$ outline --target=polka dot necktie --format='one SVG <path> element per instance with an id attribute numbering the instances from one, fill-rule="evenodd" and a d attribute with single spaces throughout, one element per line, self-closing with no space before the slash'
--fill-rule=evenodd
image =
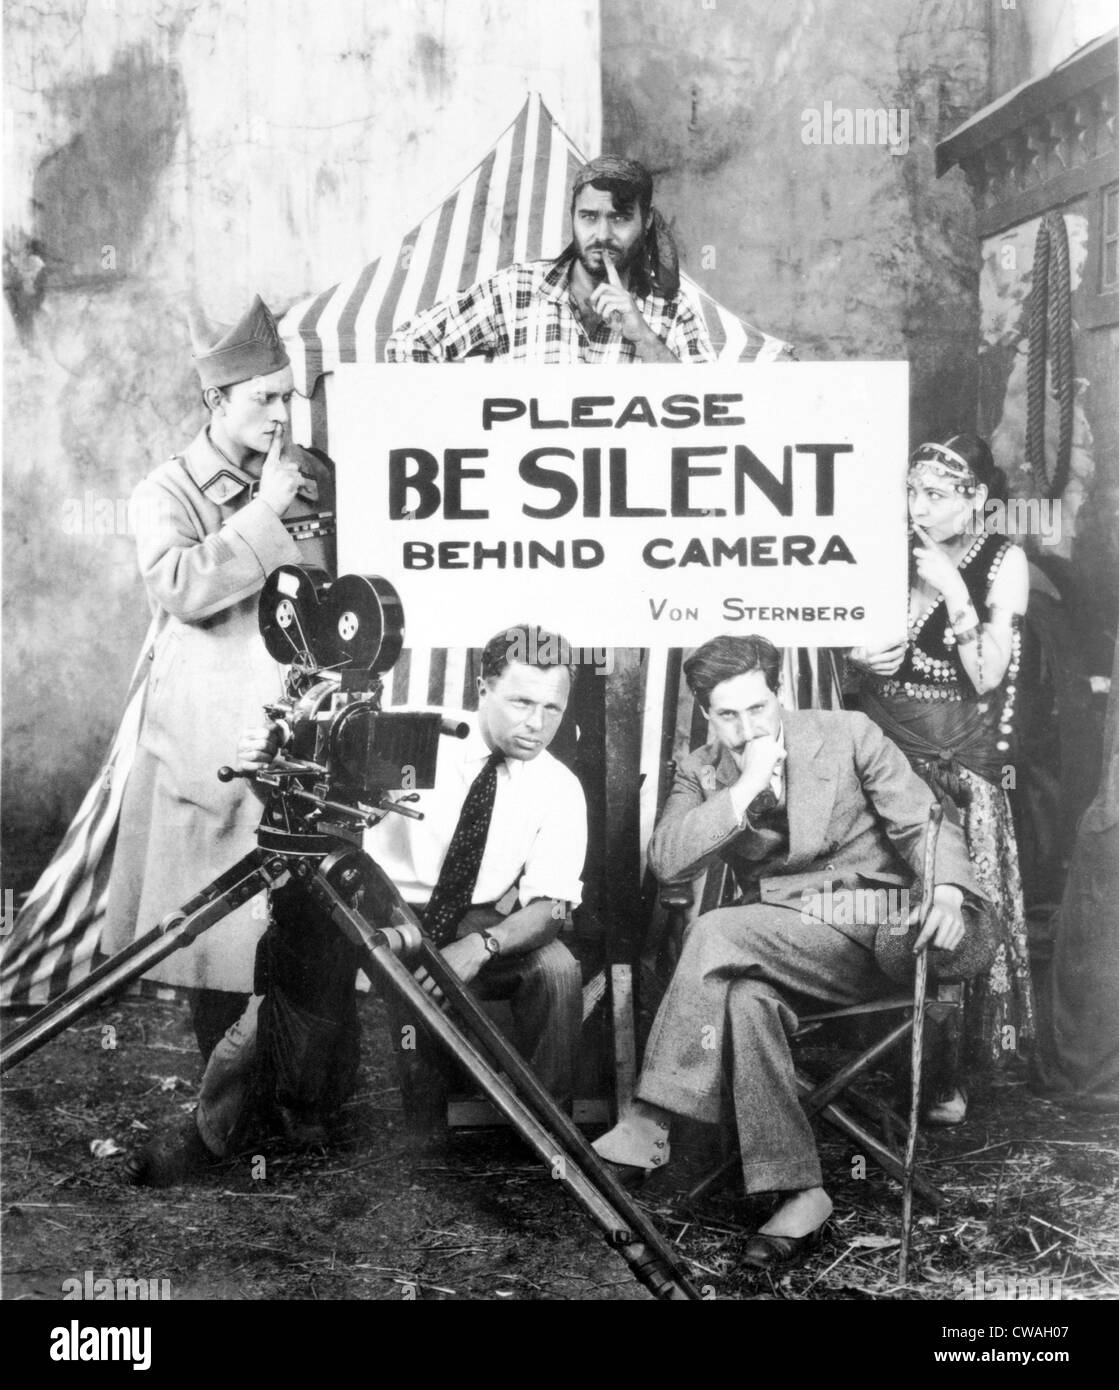
<path id="1" fill-rule="evenodd" d="M 493 752 L 467 792 L 451 842 L 423 918 L 425 929 L 439 948 L 454 939 L 455 929 L 470 907 L 486 843 L 495 800 L 498 767 L 504 760 L 504 753 Z"/>

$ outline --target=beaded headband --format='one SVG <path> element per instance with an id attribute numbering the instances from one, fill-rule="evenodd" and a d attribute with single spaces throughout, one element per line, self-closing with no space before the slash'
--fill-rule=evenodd
<path id="1" fill-rule="evenodd" d="M 972 468 L 963 457 L 947 445 L 930 442 L 921 445 L 912 454 L 909 461 L 909 478 L 923 483 L 927 480 L 946 483 L 965 496 L 973 495 L 979 482 Z"/>

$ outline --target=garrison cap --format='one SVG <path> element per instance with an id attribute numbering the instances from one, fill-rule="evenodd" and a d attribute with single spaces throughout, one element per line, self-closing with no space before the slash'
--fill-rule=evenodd
<path id="1" fill-rule="evenodd" d="M 278 371 L 291 363 L 280 338 L 275 318 L 258 295 L 240 321 L 231 328 L 208 323 L 200 310 L 189 310 L 188 318 L 193 348 L 193 358 L 202 388 L 223 387 Z"/>

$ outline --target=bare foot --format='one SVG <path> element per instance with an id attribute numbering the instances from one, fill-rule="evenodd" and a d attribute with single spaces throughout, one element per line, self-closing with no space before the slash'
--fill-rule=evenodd
<path id="1" fill-rule="evenodd" d="M 832 1214 L 833 1204 L 822 1186 L 809 1189 L 792 1192 L 764 1226 L 760 1227 L 760 1233 L 793 1237 L 803 1237 L 816 1230 Z"/>
<path id="2" fill-rule="evenodd" d="M 669 1136 L 669 1113 L 635 1098 L 623 1111 L 617 1124 L 594 1142 L 592 1146 L 598 1155 L 609 1162 L 651 1169 L 661 1166 L 668 1161 L 670 1155 Z"/>

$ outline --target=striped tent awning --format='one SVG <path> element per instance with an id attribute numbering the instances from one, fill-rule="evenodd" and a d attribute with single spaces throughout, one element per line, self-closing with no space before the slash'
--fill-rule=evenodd
<path id="1" fill-rule="evenodd" d="M 155 634 L 154 622 L 142 647 L 126 697 L 124 713 L 98 777 L 89 788 L 62 841 L 18 913 L 0 959 L 0 1003 L 5 1007 L 41 1006 L 89 974 L 93 968 L 108 898 L 110 873 L 121 804 L 137 746 L 150 666 L 146 656 Z"/>
<path id="2" fill-rule="evenodd" d="M 423 219 L 354 276 L 292 307 L 280 327 L 295 368 L 299 391 L 310 396 L 320 375 L 347 363 L 384 362 L 386 342 L 394 330 L 422 311 L 513 263 L 556 257 L 568 242 L 568 198 L 576 172 L 586 161 L 535 92 L 479 164 Z M 681 277 L 702 305 L 711 338 L 721 359 L 747 362 L 776 360 L 792 354 L 790 344 L 759 330 L 726 309 L 685 275 Z"/>
<path id="3" fill-rule="evenodd" d="M 345 364 L 383 361 L 387 337 L 416 313 L 514 262 L 558 256 L 568 238 L 568 202 L 575 171 L 586 161 L 535 93 L 489 152 L 428 216 L 352 278 L 292 307 L 281 324 L 301 395 L 315 399 L 296 402 L 297 424 L 312 444 L 328 450 L 325 392 L 314 392 L 319 377 Z M 89 973 L 94 962 L 104 915 L 120 804 L 137 743 L 149 664 L 139 661 L 123 716 L 101 773 L 84 800 L 63 841 L 17 916 L 0 964 L 0 1001 L 6 1006 L 40 1005 Z M 406 652 L 395 669 L 387 702 L 472 707 L 475 657 L 466 651 Z M 712 340 L 724 360 L 769 361 L 793 355 L 788 343 L 755 329 L 683 277 L 702 306 Z"/>

